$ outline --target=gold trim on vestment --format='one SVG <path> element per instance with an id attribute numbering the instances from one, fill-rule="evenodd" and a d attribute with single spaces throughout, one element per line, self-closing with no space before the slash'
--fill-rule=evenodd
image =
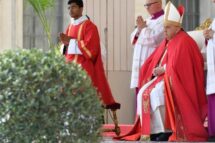
<path id="1" fill-rule="evenodd" d="M 92 56 L 91 52 L 87 49 L 83 40 L 79 41 L 81 42 L 81 47 L 87 54 L 91 59 L 92 57 Z"/>
<path id="2" fill-rule="evenodd" d="M 80 27 L 78 31 L 78 33 L 77 40 L 80 41 L 81 39 L 81 35 L 83 27 L 83 26 L 85 22 L 83 22 Z M 77 54 L 75 55 L 74 56 L 73 62 L 77 63 L 78 59 L 78 55 Z"/>

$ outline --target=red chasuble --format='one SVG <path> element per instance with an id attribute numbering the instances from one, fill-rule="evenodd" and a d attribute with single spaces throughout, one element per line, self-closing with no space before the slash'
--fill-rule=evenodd
<path id="1" fill-rule="evenodd" d="M 203 126 L 204 121 L 207 114 L 207 102 L 205 93 L 204 82 L 204 65 L 203 58 L 196 44 L 193 39 L 186 34 L 182 29 L 178 34 L 174 37 L 170 41 L 164 40 L 156 50 L 147 60 L 144 64 L 141 69 L 140 81 L 139 85 L 140 89 L 142 86 L 153 78 L 152 72 L 154 68 L 158 65 L 163 55 L 165 50 L 167 49 L 166 66 L 166 70 L 165 74 L 160 76 L 158 80 L 161 78 L 164 79 L 165 85 L 165 102 L 166 114 L 165 123 L 166 129 L 171 129 L 173 132 L 172 136 L 169 139 L 169 141 L 207 141 L 208 134 L 206 130 Z M 141 135 L 150 135 L 150 119 L 146 118 L 147 119 L 143 119 L 142 128 L 141 126 L 139 117 L 138 117 L 132 130 L 117 139 L 132 140 L 138 140 Z M 155 86 L 157 81 L 157 79 L 152 85 Z M 145 93 L 151 89 L 146 89 Z M 150 110 L 145 113 L 150 114 Z M 148 88 L 152 88 L 150 85 Z M 147 107 L 150 109 L 150 106 Z"/>
<path id="2" fill-rule="evenodd" d="M 79 48 L 83 55 L 69 54 L 66 53 L 65 57 L 67 62 L 71 62 L 73 61 L 79 64 L 85 69 L 87 73 L 90 77 L 94 85 L 97 89 L 100 94 L 101 94 L 101 98 L 102 102 L 106 105 L 114 104 L 115 102 L 114 98 L 113 97 L 108 83 L 106 79 L 102 61 L 101 58 L 100 40 L 97 28 L 90 20 L 85 20 L 85 21 L 78 25 L 72 25 L 71 23 L 67 29 L 66 34 L 72 38 L 73 39 L 77 39 Z"/>

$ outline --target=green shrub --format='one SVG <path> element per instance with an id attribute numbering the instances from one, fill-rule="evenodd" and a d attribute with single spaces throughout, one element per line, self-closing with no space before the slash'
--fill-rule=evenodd
<path id="1" fill-rule="evenodd" d="M 64 58 L 52 52 L 45 53 L 39 50 L 26 50 L 10 51 L 0 55 L 0 136 L 1 142 L 22 143 L 48 143 L 46 142 L 55 143 L 61 142 L 64 143 L 70 143 L 99 142 L 100 138 L 100 129 L 102 122 L 102 118 L 103 110 L 97 96 L 96 97 L 97 92 L 92 86 L 91 81 L 83 70 L 77 65 L 73 63 L 65 64 Z"/>

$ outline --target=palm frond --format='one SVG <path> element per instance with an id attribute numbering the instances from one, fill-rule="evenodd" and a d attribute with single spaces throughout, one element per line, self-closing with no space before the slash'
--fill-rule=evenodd
<path id="1" fill-rule="evenodd" d="M 38 16 L 41 23 L 43 27 L 48 40 L 48 43 L 50 47 L 52 46 L 51 31 L 50 25 L 47 19 L 46 15 L 46 11 L 49 9 L 54 7 L 55 3 L 55 1 L 53 0 L 27 0 L 34 10 L 37 16 Z"/>

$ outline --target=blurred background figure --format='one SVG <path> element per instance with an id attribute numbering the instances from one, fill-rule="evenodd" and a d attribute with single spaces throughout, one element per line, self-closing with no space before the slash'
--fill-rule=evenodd
<path id="1" fill-rule="evenodd" d="M 208 96 L 208 128 L 209 136 L 210 136 L 209 140 L 215 141 L 215 33 L 215 20 L 213 20 L 212 24 L 209 29 L 205 30 L 204 31 L 203 33 L 205 38 L 207 41 L 207 76 L 206 93 Z M 213 3 L 215 3 L 215 0 L 212 0 Z"/>
<path id="2" fill-rule="evenodd" d="M 163 39 L 164 37 L 163 20 L 163 16 L 164 12 L 162 8 L 162 1 L 160 0 L 145 0 L 145 2 L 144 6 L 150 15 L 149 19 L 144 20 L 142 16 L 138 16 L 136 20 L 136 25 L 137 25 L 136 29 L 132 32 L 131 37 L 131 42 L 133 46 L 134 50 L 133 57 L 132 70 L 130 88 L 136 88 L 136 96 L 138 92 L 138 87 L 139 71 L 142 65 L 145 61 L 153 52 Z"/>

